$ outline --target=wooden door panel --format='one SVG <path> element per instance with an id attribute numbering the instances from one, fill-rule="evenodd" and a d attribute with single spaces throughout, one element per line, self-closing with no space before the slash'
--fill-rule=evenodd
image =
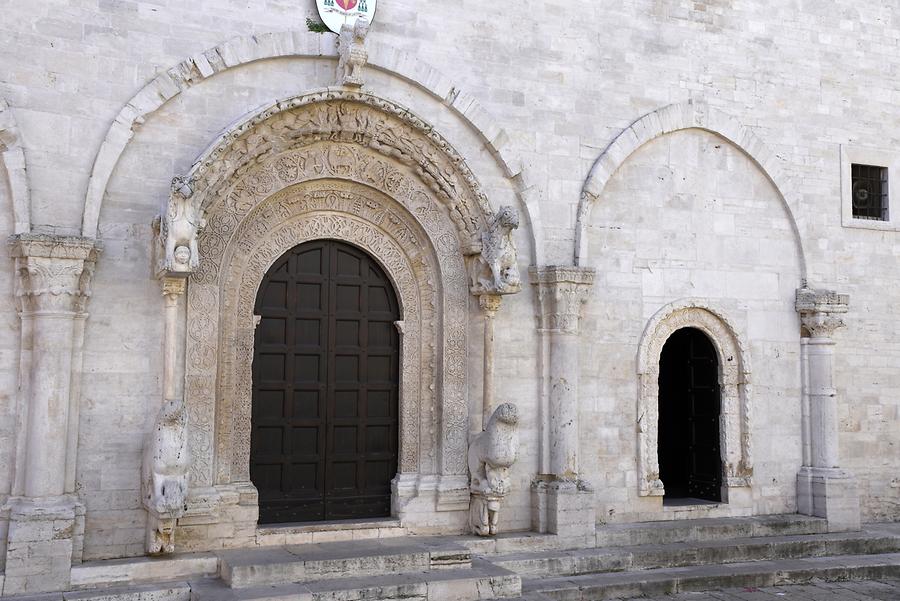
<path id="1" fill-rule="evenodd" d="M 399 307 L 392 286 L 381 268 L 361 250 L 335 241 L 319 241 L 298 246 L 279 260 L 268 273 L 259 292 L 256 309 L 261 318 L 257 331 L 253 371 L 254 382 L 251 477 L 260 491 L 260 522 L 285 522 L 386 516 L 390 514 L 390 482 L 397 470 L 398 426 L 399 337 L 393 322 L 399 319 Z"/>

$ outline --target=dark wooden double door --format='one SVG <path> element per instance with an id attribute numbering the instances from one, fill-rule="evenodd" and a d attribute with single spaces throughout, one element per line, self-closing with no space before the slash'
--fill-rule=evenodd
<path id="1" fill-rule="evenodd" d="M 660 477 L 664 484 L 667 498 L 693 498 L 721 502 L 722 470 L 720 436 L 721 399 L 720 394 L 718 357 L 713 344 L 703 332 L 693 328 L 684 328 L 675 332 L 664 345 L 660 360 L 659 393 L 659 449 Z"/>
<path id="2" fill-rule="evenodd" d="M 253 403 L 250 476 L 259 492 L 260 523 L 275 523 L 382 517 L 390 515 L 391 481 L 397 470 L 398 424 L 399 337 L 394 323 L 399 319 L 399 306 L 390 280 L 370 256 L 355 247 L 331 239 L 302 244 L 282 256 L 267 273 L 257 296 L 256 314 L 261 317 L 256 333 L 253 369 Z"/>

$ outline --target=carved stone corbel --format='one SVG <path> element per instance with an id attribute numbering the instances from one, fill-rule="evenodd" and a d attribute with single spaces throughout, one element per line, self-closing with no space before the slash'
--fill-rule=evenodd
<path id="1" fill-rule="evenodd" d="M 154 227 L 157 231 L 157 262 L 156 273 L 157 277 L 170 277 L 185 276 L 193 272 L 199 265 L 198 235 L 207 224 L 202 210 L 193 199 L 193 187 L 189 179 L 182 177 L 175 177 L 172 182 L 170 194 L 163 213 L 154 223 Z"/>
<path id="2" fill-rule="evenodd" d="M 519 218 L 517 210 L 510 206 L 503 206 L 490 222 L 486 231 L 481 233 L 481 252 L 473 256 L 471 292 L 476 296 L 489 295 L 504 295 L 518 293 L 521 289 L 521 279 L 517 262 L 517 252 L 512 233 L 519 227 Z"/>
<path id="3" fill-rule="evenodd" d="M 368 51 L 366 45 L 366 39 L 370 25 L 369 21 L 363 18 L 359 18 L 352 24 L 344 24 L 341 28 L 338 40 L 338 46 L 339 62 L 337 72 L 337 85 L 359 88 L 364 85 L 363 71 L 368 61 Z"/>

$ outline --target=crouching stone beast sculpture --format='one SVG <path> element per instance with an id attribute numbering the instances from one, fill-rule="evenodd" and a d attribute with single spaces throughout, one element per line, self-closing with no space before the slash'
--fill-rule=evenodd
<path id="1" fill-rule="evenodd" d="M 176 521 L 184 515 L 188 486 L 187 428 L 187 418 L 183 399 L 165 400 L 157 418 L 156 425 L 145 443 L 143 463 L 143 502 L 150 515 L 147 533 L 147 552 L 152 555 L 174 553 L 174 536 Z"/>
<path id="2" fill-rule="evenodd" d="M 474 534 L 481 536 L 495 535 L 498 531 L 498 518 L 500 503 L 510 490 L 509 468 L 516 462 L 519 444 L 518 429 L 518 411 L 516 405 L 508 402 L 497 408 L 490 418 L 484 431 L 474 437 L 469 447 L 468 456 L 468 463 L 471 479 L 470 523 Z"/>

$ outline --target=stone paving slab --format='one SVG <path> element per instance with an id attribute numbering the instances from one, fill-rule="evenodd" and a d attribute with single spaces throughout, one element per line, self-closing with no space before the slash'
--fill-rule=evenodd
<path id="1" fill-rule="evenodd" d="M 886 580 L 834 582 L 814 582 L 809 584 L 756 588 L 752 587 L 734 588 L 702 592 L 694 592 L 672 595 L 640 598 L 644 601 L 820 601 L 900 601 L 900 580 L 896 579 Z M 538 597 L 530 598 L 526 597 L 522 601 L 544 601 Z"/>

